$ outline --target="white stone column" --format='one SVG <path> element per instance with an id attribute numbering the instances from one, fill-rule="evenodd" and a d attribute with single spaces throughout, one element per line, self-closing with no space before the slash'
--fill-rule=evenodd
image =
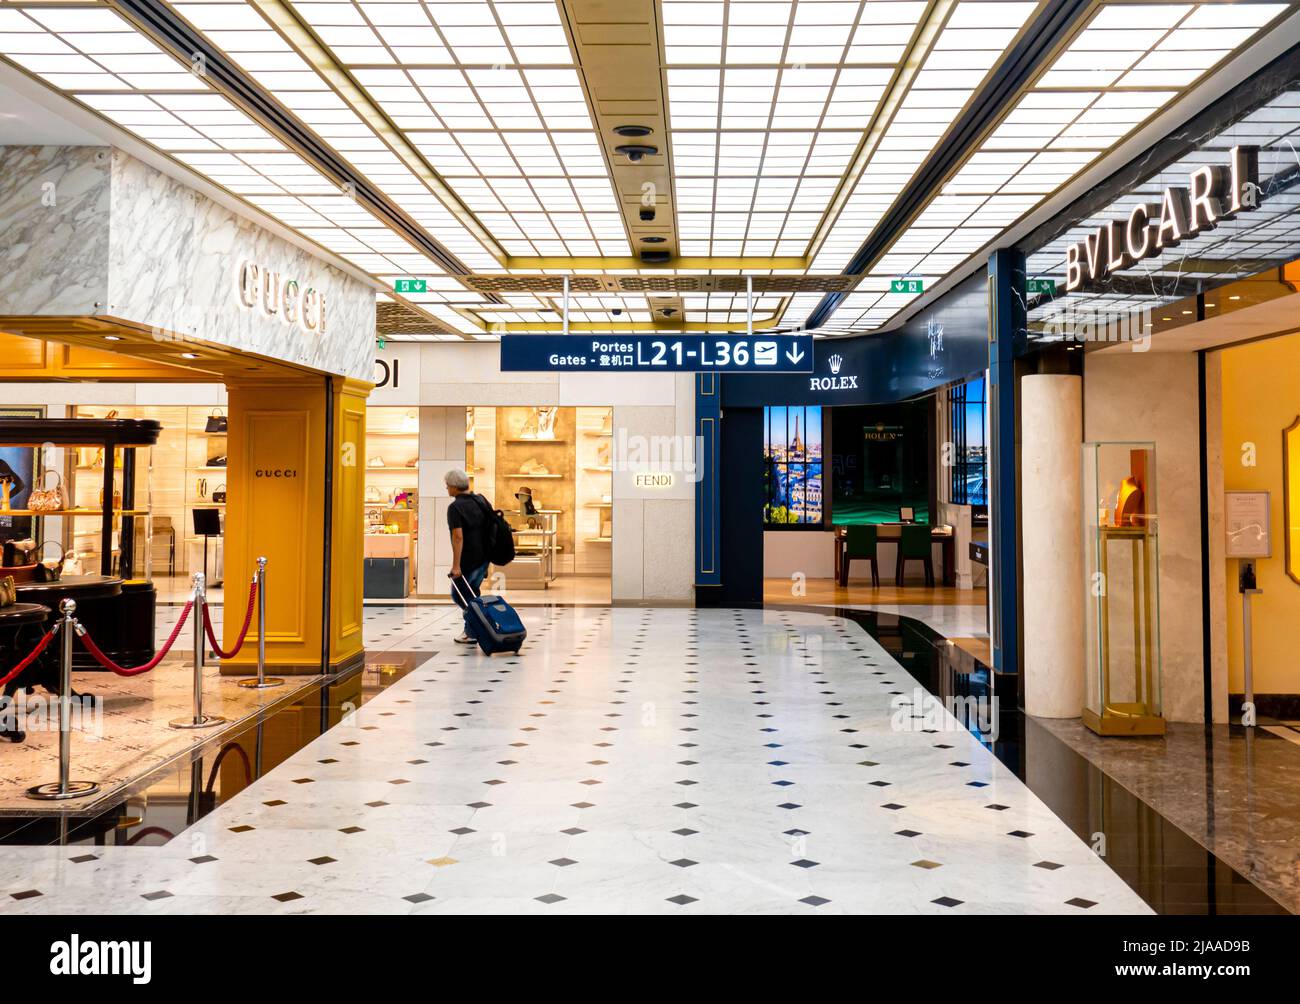
<path id="1" fill-rule="evenodd" d="M 1072 718 L 1080 715 L 1084 699 L 1084 576 L 1082 542 L 1081 452 L 1082 430 L 1082 380 L 1076 375 L 1030 375 L 1021 379 L 1022 425 L 1022 512 L 1025 705 L 1029 714 L 1050 718 Z"/>

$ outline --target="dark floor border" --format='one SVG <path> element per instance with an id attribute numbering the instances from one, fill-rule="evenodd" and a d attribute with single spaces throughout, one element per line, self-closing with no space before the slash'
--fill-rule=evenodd
<path id="1" fill-rule="evenodd" d="M 994 699 L 997 726 L 992 739 L 968 719 L 965 724 L 979 741 L 1084 842 L 1095 848 L 1099 834 L 1104 835 L 1107 849 L 1104 861 L 1154 910 L 1163 915 L 1291 915 L 1285 907 L 1043 725 L 1020 710 L 1007 684 L 999 680 L 992 668 L 919 619 L 899 614 L 841 607 L 769 603 L 768 609 L 829 615 L 853 621 L 882 646 L 918 684 L 937 697 Z M 1028 748 L 1032 747 L 1034 770 L 1030 770 Z"/>

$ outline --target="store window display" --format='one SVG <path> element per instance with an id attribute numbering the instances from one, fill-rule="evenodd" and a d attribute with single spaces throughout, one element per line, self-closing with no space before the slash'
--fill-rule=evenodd
<path id="1" fill-rule="evenodd" d="M 419 440 L 419 412 L 415 408 L 373 407 L 367 410 L 365 485 L 364 595 L 368 598 L 405 598 L 414 588 L 419 529 L 417 508 Z"/>
<path id="2" fill-rule="evenodd" d="M 199 406 L 78 406 L 74 412 L 76 418 L 156 421 L 160 427 L 159 441 L 151 453 L 152 526 L 157 545 L 151 554 L 151 572 L 163 589 L 184 592 L 193 572 L 206 570 L 210 586 L 221 585 L 224 565 L 224 515 L 230 486 L 228 474 L 228 419 L 221 405 Z M 77 506 L 96 506 L 101 503 L 104 450 L 85 446 L 72 455 L 66 491 Z M 83 559 L 98 560 L 95 540 L 81 528 L 77 528 L 68 542 L 69 549 Z M 114 494 L 120 499 L 122 484 L 115 485 Z"/>
<path id="3" fill-rule="evenodd" d="M 517 557 L 501 571 L 507 589 L 547 589 L 561 580 L 594 580 L 582 585 L 597 585 L 611 576 L 613 527 L 612 471 L 612 409 L 607 407 L 476 407 L 467 409 L 466 466 L 474 490 L 488 497 L 504 514 L 516 532 Z"/>

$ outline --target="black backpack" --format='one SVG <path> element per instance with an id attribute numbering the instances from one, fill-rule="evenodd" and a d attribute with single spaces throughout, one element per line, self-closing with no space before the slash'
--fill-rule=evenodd
<path id="1" fill-rule="evenodd" d="M 505 566 L 515 559 L 516 553 L 513 531 L 501 510 L 493 509 L 488 500 L 477 493 L 475 497 L 485 509 L 485 521 L 482 529 L 485 548 L 490 562 L 497 566 Z"/>

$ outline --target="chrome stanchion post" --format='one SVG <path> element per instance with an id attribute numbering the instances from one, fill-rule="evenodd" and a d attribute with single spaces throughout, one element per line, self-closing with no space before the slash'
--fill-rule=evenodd
<path id="1" fill-rule="evenodd" d="M 283 678 L 265 676 L 266 654 L 266 573 L 267 557 L 258 557 L 257 562 L 257 571 L 255 577 L 257 586 L 258 634 L 257 667 L 257 677 L 254 679 L 240 680 L 238 686 L 254 689 L 264 689 L 282 686 L 285 682 Z"/>
<path id="2" fill-rule="evenodd" d="M 93 782 L 79 781 L 69 781 L 71 748 L 71 711 L 72 689 L 71 679 L 72 651 L 76 622 L 73 617 L 76 607 L 75 601 L 66 597 L 60 603 L 60 611 L 63 616 L 57 627 L 62 633 L 60 651 L 60 676 L 58 706 L 59 710 L 59 778 L 57 782 L 31 787 L 26 792 L 28 797 L 40 800 L 60 800 L 90 795 L 99 791 L 99 785 Z"/>
<path id="3" fill-rule="evenodd" d="M 210 727 L 225 722 L 224 717 L 205 715 L 202 708 L 202 695 L 206 642 L 204 630 L 206 599 L 205 601 L 205 577 L 203 573 L 194 573 L 193 578 L 193 604 L 190 615 L 194 618 L 193 630 L 194 650 L 193 702 L 194 711 L 191 717 L 174 719 L 169 723 L 172 728 L 183 729 L 197 729 Z"/>

